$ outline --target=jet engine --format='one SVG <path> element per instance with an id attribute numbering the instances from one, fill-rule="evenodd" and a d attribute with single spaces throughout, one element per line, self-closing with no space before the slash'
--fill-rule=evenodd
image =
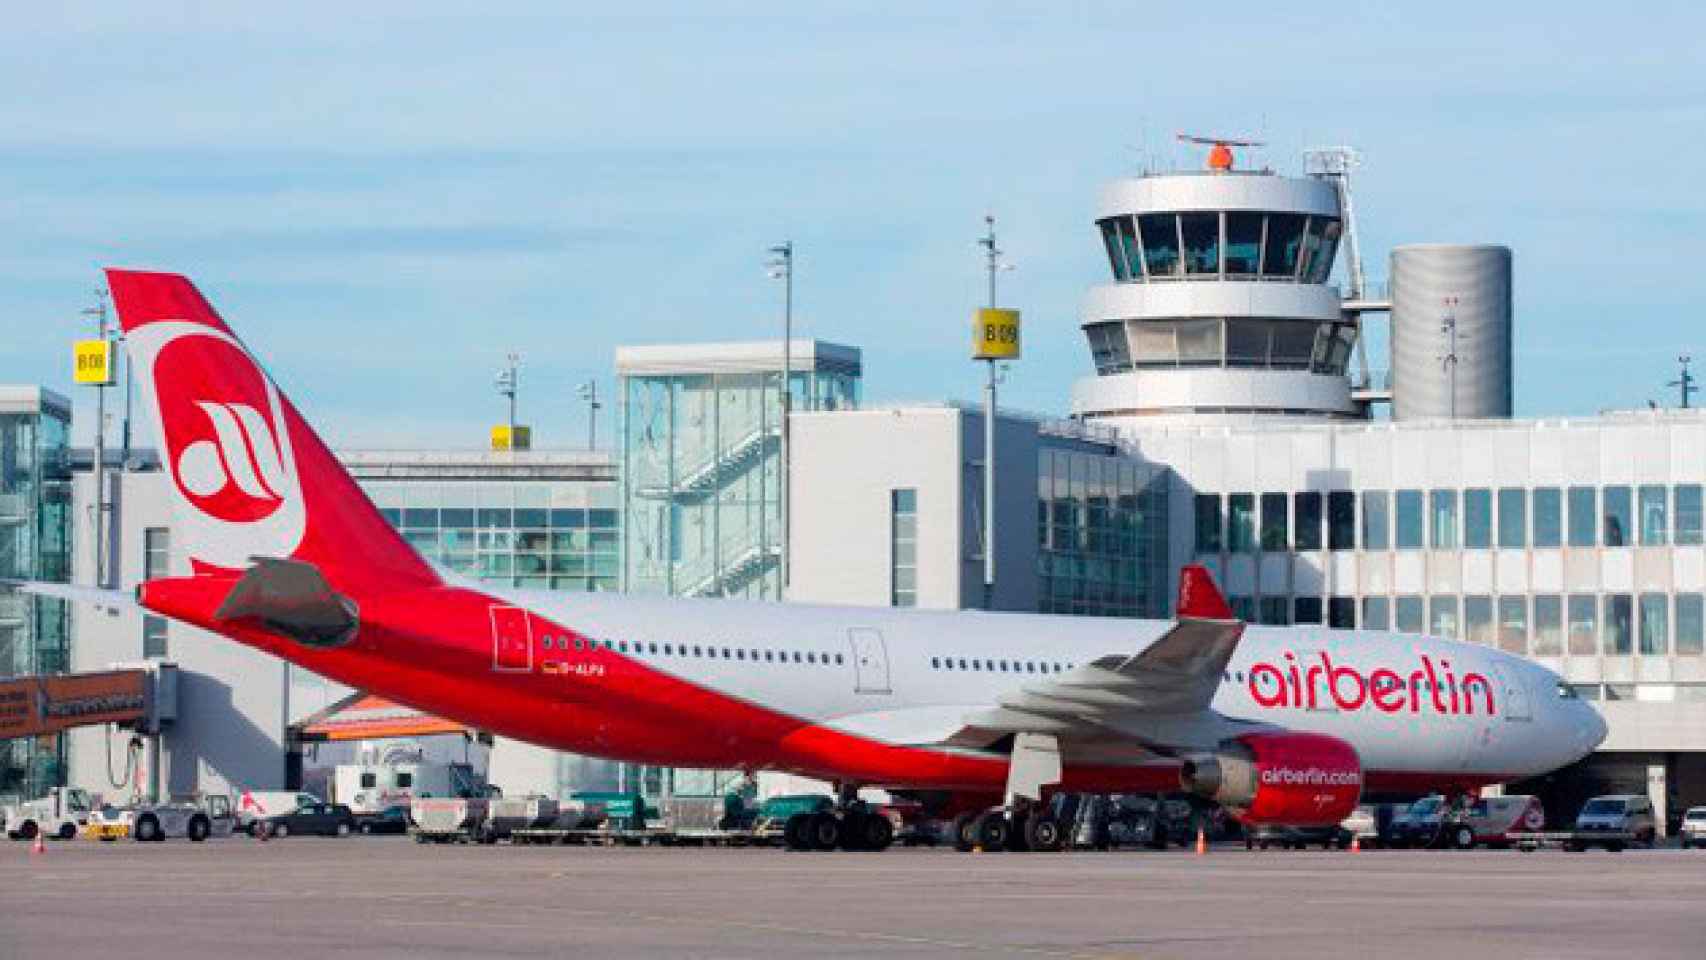
<path id="1" fill-rule="evenodd" d="M 1295 732 L 1253 733 L 1223 742 L 1217 752 L 1185 756 L 1181 771 L 1181 784 L 1186 791 L 1216 801 L 1245 823 L 1277 823 L 1298 826 L 1323 826 L 1337 824 L 1352 812 L 1361 797 L 1362 771 L 1359 757 L 1351 744 L 1329 735 Z"/>

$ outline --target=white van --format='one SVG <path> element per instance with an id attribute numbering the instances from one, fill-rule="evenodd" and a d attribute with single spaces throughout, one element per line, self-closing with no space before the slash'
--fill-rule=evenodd
<path id="1" fill-rule="evenodd" d="M 1566 848 L 1578 852 L 1590 846 L 1601 846 L 1608 850 L 1617 851 L 1632 843 L 1653 847 L 1657 833 L 1657 826 L 1651 801 L 1643 794 L 1599 796 L 1589 800 L 1578 815 L 1572 839 L 1566 843 Z"/>
<path id="2" fill-rule="evenodd" d="M 258 791 L 244 790 L 238 798 L 236 812 L 236 830 L 247 831 L 255 820 L 290 813 L 302 807 L 323 803 L 316 795 L 300 791 Z"/>

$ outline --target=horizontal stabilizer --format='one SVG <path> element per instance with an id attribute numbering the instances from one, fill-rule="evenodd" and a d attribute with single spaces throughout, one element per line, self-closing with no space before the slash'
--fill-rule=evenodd
<path id="1" fill-rule="evenodd" d="M 11 588 L 23 593 L 94 605 L 99 608 L 120 609 L 129 609 L 137 606 L 136 598 L 131 592 L 53 582 L 0 579 L 0 587 Z"/>
<path id="2" fill-rule="evenodd" d="M 227 595 L 215 613 L 215 620 L 227 621 L 250 618 L 261 621 L 265 626 L 308 646 L 319 647 L 339 646 L 353 639 L 359 625 L 359 610 L 353 601 L 336 593 L 314 565 L 298 561 L 269 558 L 254 558 L 255 565 L 246 572 Z"/>

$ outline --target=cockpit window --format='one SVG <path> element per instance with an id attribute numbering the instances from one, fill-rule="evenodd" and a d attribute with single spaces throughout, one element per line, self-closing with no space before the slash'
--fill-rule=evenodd
<path id="1" fill-rule="evenodd" d="M 1578 695 L 1574 687 L 1560 680 L 1557 684 L 1557 693 L 1560 698 L 1570 700 L 1578 699 Z"/>

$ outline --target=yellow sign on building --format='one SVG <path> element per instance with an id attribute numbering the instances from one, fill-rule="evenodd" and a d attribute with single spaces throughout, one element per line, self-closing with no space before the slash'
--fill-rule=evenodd
<path id="1" fill-rule="evenodd" d="M 74 383 L 89 385 L 111 385 L 115 382 L 112 343 L 102 338 L 74 341 Z"/>
<path id="2" fill-rule="evenodd" d="M 512 429 L 508 424 L 501 424 L 493 427 L 491 431 L 491 448 L 495 451 L 529 450 L 531 443 L 531 431 L 529 426 L 517 425 Z"/>
<path id="3" fill-rule="evenodd" d="M 973 360 L 1006 360 L 1017 359 L 1021 354 L 1020 311 L 1010 309 L 982 308 L 977 311 L 974 320 Z"/>

